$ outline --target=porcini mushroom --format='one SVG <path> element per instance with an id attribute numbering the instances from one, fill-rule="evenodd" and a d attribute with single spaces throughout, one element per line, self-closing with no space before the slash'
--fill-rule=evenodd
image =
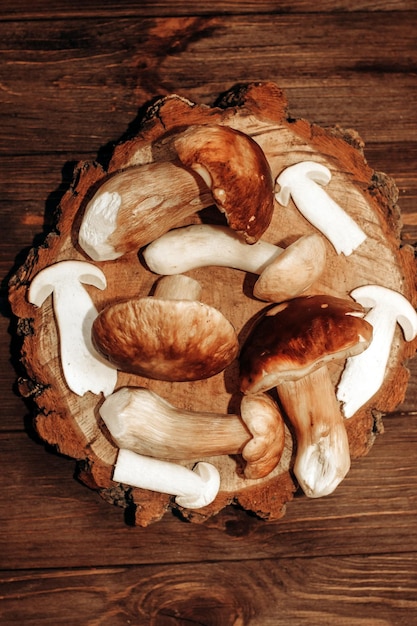
<path id="1" fill-rule="evenodd" d="M 209 124 L 191 126 L 174 138 L 173 146 L 182 164 L 199 174 L 210 189 L 217 207 L 226 215 L 228 224 L 232 229 L 241 234 L 247 243 L 252 244 L 260 238 L 269 226 L 274 210 L 274 185 L 270 167 L 263 151 L 254 139 L 242 132 L 227 126 Z"/>
<path id="2" fill-rule="evenodd" d="M 331 172 L 327 167 L 320 163 L 312 161 L 303 161 L 287 167 L 278 177 L 276 182 L 280 189 L 275 195 L 278 202 L 284 206 L 288 204 L 291 196 L 298 210 L 312 225 L 321 231 L 332 244 L 338 254 L 350 255 L 366 238 L 366 234 L 349 214 L 344 211 L 326 192 L 320 185 L 327 185 L 331 179 Z"/>
<path id="3" fill-rule="evenodd" d="M 352 417 L 357 410 L 368 402 L 380 388 L 383 383 L 397 323 L 402 328 L 404 339 L 411 342 L 417 335 L 417 314 L 411 303 L 401 294 L 388 288 L 378 285 L 366 285 L 354 289 L 350 295 L 364 307 L 369 309 L 364 318 L 373 326 L 373 338 L 369 347 L 362 354 L 348 358 L 337 389 L 337 398 L 342 404 L 342 411 L 346 418 Z"/>
<path id="4" fill-rule="evenodd" d="M 68 259 L 46 267 L 37 274 L 30 284 L 28 295 L 29 302 L 40 308 L 49 295 L 53 295 L 53 308 L 58 329 L 60 358 L 65 379 L 70 390 L 80 396 L 89 391 L 98 394 L 108 395 L 113 391 L 117 381 L 117 372 L 115 367 L 106 362 L 93 346 L 91 338 L 91 328 L 98 312 L 90 296 L 82 284 L 92 285 L 101 290 L 106 288 L 106 279 L 101 269 L 87 262 Z"/>
<path id="5" fill-rule="evenodd" d="M 326 248 L 322 237 L 316 233 L 303 236 L 285 249 L 260 239 L 250 246 L 235 232 L 226 226 L 206 224 L 196 224 L 169 231 L 148 245 L 143 252 L 143 256 L 150 270 L 160 275 L 169 275 L 186 272 L 195 268 L 213 265 L 238 269 L 260 275 L 254 287 L 254 294 L 258 299 L 268 301 L 279 301 L 289 299 L 299 295 L 312 285 L 324 271 L 326 259 Z"/>
<path id="6" fill-rule="evenodd" d="M 99 187 L 87 204 L 79 230 L 78 241 L 81 248 L 90 258 L 96 261 L 114 260 L 130 252 L 135 252 L 192 214 L 214 203 L 209 191 L 200 184 L 198 179 L 180 165 L 169 162 L 158 162 L 130 167 L 107 178 Z"/>
<path id="7" fill-rule="evenodd" d="M 99 409 L 100 414 L 117 446 L 144 455 L 170 461 L 195 461 L 206 457 L 241 454 L 246 461 L 245 474 L 247 478 L 260 478 L 270 473 L 277 465 L 283 452 L 285 440 L 284 423 L 276 403 L 264 394 L 242 397 L 241 416 L 233 414 L 219 414 L 179 409 L 147 388 L 125 388 L 118 390 L 106 399 Z"/>
<path id="8" fill-rule="evenodd" d="M 260 146 L 247 135 L 231 128 L 213 125 L 191 126 L 173 140 L 177 160 L 132 166 L 113 174 L 101 183 L 87 204 L 79 231 L 79 244 L 89 257 L 97 261 L 114 260 L 126 253 L 136 251 L 169 230 L 194 213 L 215 203 L 224 214 L 231 228 L 241 233 L 248 242 L 252 243 L 261 237 L 271 221 L 274 208 L 273 183 L 268 163 Z"/>
<path id="9" fill-rule="evenodd" d="M 176 496 L 175 502 L 185 508 L 195 509 L 204 507 L 214 501 L 218 493 L 220 485 L 220 474 L 215 466 L 206 462 L 198 462 L 192 470 L 178 464 L 144 456 L 125 449 L 119 449 L 112 479 L 116 482 L 157 492 Z"/>
<path id="10" fill-rule="evenodd" d="M 297 445 L 294 473 L 304 492 L 310 497 L 319 497 L 331 493 L 344 478 L 350 467 L 349 445 L 343 419 L 327 366 L 329 361 L 342 360 L 363 350 L 369 345 L 372 335 L 372 326 L 363 319 L 364 311 L 360 304 L 331 296 L 302 296 L 268 309 L 255 325 L 243 347 L 240 358 L 240 370 L 241 390 L 246 394 L 263 392 L 275 388 L 285 411 L 294 429 Z"/>
<path id="11" fill-rule="evenodd" d="M 230 322 L 215 308 L 198 301 L 201 288 L 198 282 L 188 276 L 178 275 L 163 277 L 157 284 L 154 296 L 125 300 L 108 306 L 100 312 L 93 324 L 92 333 L 94 344 L 101 354 L 120 370 L 160 380 L 175 381 L 189 381 L 211 377 L 226 368 L 236 358 L 239 347 L 236 333 Z"/>

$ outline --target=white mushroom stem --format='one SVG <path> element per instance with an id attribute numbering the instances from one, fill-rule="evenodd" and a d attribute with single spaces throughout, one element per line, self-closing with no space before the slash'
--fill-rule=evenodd
<path id="1" fill-rule="evenodd" d="M 98 267 L 82 261 L 68 260 L 46 267 L 37 274 L 31 283 L 28 294 L 28 301 L 40 308 L 49 295 L 53 294 L 53 307 L 59 334 L 59 348 L 64 377 L 70 390 L 81 396 L 88 391 L 99 394 L 109 395 L 113 391 L 117 381 L 117 370 L 101 357 L 92 345 L 91 332 L 92 325 L 98 313 L 90 296 L 81 283 L 92 285 L 102 290 L 106 288 L 106 277 Z"/>
<path id="2" fill-rule="evenodd" d="M 196 280 L 186 275 L 178 274 L 180 275 L 164 276 L 157 282 L 154 292 L 154 297 L 166 300 L 180 300 L 199 301 L 201 296 L 202 290 L 201 284 Z"/>
<path id="3" fill-rule="evenodd" d="M 291 197 L 298 210 L 314 227 L 321 231 L 332 244 L 338 254 L 349 255 L 366 239 L 366 235 L 356 222 L 332 199 L 320 185 L 327 185 L 331 179 L 331 172 L 325 165 L 311 161 L 304 161 L 288 167 L 278 176 L 276 182 L 280 189 L 275 195 L 276 199 L 282 205 L 286 207 Z"/>
<path id="4" fill-rule="evenodd" d="M 282 454 L 285 436 L 284 423 L 276 403 L 263 393 L 243 398 L 241 407 L 242 417 L 232 414 L 218 414 L 207 412 L 198 412 L 177 408 L 150 390 L 143 388 L 121 388 L 107 398 L 100 408 L 100 414 L 117 446 L 139 454 L 171 461 L 194 461 L 206 457 L 241 454 L 246 461 L 245 475 L 250 478 L 258 478 L 266 475 L 276 467 Z"/>
<path id="5" fill-rule="evenodd" d="M 334 393 L 334 389 L 326 365 L 297 380 L 286 381 L 277 386 L 277 392 L 290 421 L 295 430 L 297 446 L 294 474 L 307 497 L 318 498 L 332 493 L 350 470 L 350 459 L 349 444 L 343 418 Z"/>
<path id="6" fill-rule="evenodd" d="M 255 244 L 249 245 L 230 228 L 218 225 L 198 224 L 172 230 L 148 245 L 143 254 L 145 260 L 150 270 L 158 274 L 171 275 L 186 272 L 196 268 L 214 265 L 224 267 L 229 267 L 260 275 L 254 287 L 254 296 L 262 300 L 271 301 L 280 301 L 295 297 L 311 286 L 323 272 L 326 261 L 326 249 L 322 237 L 316 233 L 303 236 L 285 249 L 263 240 L 258 240 Z"/>
<path id="7" fill-rule="evenodd" d="M 214 465 L 204 462 L 197 463 L 195 467 L 191 470 L 181 465 L 144 456 L 125 449 L 119 449 L 113 475 L 113 481 L 131 486 L 176 496 L 175 500 L 177 504 L 183 507 L 193 509 L 201 508 L 213 502 L 217 495 L 220 487 L 220 474 Z"/>
<path id="8" fill-rule="evenodd" d="M 169 231 L 148 245 L 144 251 L 143 256 L 150 270 L 160 275 L 170 275 L 182 273 L 196 268 L 214 265 L 233 268 L 258 274 L 278 256 L 282 253 L 284 249 L 262 240 L 252 244 L 248 244 L 230 228 L 226 226 L 203 224 L 195 224 Z"/>
<path id="9" fill-rule="evenodd" d="M 337 389 L 337 398 L 342 404 L 343 413 L 346 418 L 350 418 L 375 395 L 383 383 L 389 359 L 397 323 L 402 327 L 404 337 L 406 341 L 412 341 L 417 335 L 417 313 L 411 304 L 403 295 L 388 288 L 377 285 L 366 285 L 353 290 L 350 295 L 363 306 L 370 309 L 365 318 L 373 327 L 373 338 L 369 347 L 361 354 L 348 358 Z"/>

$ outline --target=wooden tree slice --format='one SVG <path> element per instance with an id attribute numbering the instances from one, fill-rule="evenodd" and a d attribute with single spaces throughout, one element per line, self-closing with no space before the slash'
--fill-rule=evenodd
<path id="1" fill-rule="evenodd" d="M 302 160 L 319 161 L 330 169 L 333 178 L 326 191 L 359 223 L 368 237 L 351 256 L 338 255 L 327 241 L 328 264 L 322 277 L 308 293 L 322 293 L 345 297 L 357 286 L 378 283 L 400 292 L 415 305 L 416 301 L 414 254 L 411 248 L 400 244 L 401 223 L 395 183 L 386 176 L 371 169 L 364 158 L 362 142 L 356 133 L 335 128 L 326 130 L 303 120 L 290 119 L 284 94 L 274 83 L 241 85 L 225 94 L 213 108 L 198 105 L 176 95 L 163 98 L 149 109 L 137 134 L 116 146 L 109 164 L 79 163 L 73 184 L 62 199 L 55 228 L 40 247 L 33 249 L 10 283 L 10 300 L 22 340 L 21 361 L 26 373 L 19 386 L 22 395 L 33 399 L 36 406 L 35 427 L 42 439 L 55 447 L 61 453 L 77 459 L 80 477 L 89 486 L 97 489 L 107 501 L 136 508 L 136 524 L 144 526 L 161 518 L 168 509 L 176 507 L 172 497 L 118 484 L 111 479 L 117 450 L 97 411 L 104 398 L 89 392 L 80 398 L 69 390 L 63 376 L 59 356 L 59 341 L 50 297 L 40 309 L 30 304 L 27 299 L 28 287 L 36 274 L 49 265 L 67 259 L 89 260 L 78 245 L 77 234 L 86 203 L 105 176 L 130 166 L 171 159 L 170 136 L 194 123 L 227 125 L 252 136 L 262 148 L 270 164 L 274 178 L 287 166 Z M 265 519 L 279 519 L 296 488 L 292 478 L 293 440 L 288 429 L 284 454 L 278 467 L 266 478 L 251 481 L 242 477 L 239 459 L 225 456 L 206 459 L 218 467 L 221 477 L 220 491 L 215 501 L 204 509 L 182 511 L 183 516 L 193 521 L 203 521 L 231 503 L 236 503 Z M 415 351 L 416 341 L 407 343 L 398 328 L 383 386 L 371 401 L 346 422 L 352 458 L 357 459 L 368 452 L 377 433 L 382 431 L 381 414 L 395 409 L 404 397 L 408 379 L 407 361 Z M 239 406 L 238 363 L 234 363 L 223 372 L 211 378 L 194 382 L 163 382 L 119 372 L 117 387 L 136 386 L 149 388 L 180 408 L 218 412 L 235 412 Z M 233 324 L 243 342 L 253 319 L 266 306 L 251 295 L 255 277 L 237 270 L 210 266 L 189 272 L 203 287 L 203 301 L 219 309 Z M 120 298 L 149 295 L 157 278 L 146 268 L 136 251 L 113 261 L 96 263 L 106 275 L 108 286 L 104 291 L 87 288 L 98 310 Z M 273 219 L 263 239 L 284 246 L 315 230 L 290 203 L 287 207 L 276 206 Z M 207 221 L 223 223 L 223 218 L 217 209 L 208 209 L 195 214 L 177 226 Z M 343 364 L 331 367 L 332 378 L 336 387 Z"/>

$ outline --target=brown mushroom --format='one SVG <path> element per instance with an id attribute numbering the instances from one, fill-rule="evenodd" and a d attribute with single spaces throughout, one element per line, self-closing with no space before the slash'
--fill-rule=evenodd
<path id="1" fill-rule="evenodd" d="M 247 243 L 255 243 L 262 235 L 270 224 L 274 209 L 274 183 L 269 165 L 261 148 L 249 135 L 227 126 L 215 125 L 192 125 L 173 141 L 174 148 L 181 162 L 199 174 L 210 189 L 217 207 L 226 215 L 229 227 L 241 234 Z"/>
<path id="2" fill-rule="evenodd" d="M 79 245 L 89 257 L 96 261 L 113 260 L 129 252 L 135 252 L 197 212 L 215 203 L 225 215 L 230 227 L 242 234 L 248 243 L 253 243 L 260 238 L 270 223 L 274 208 L 274 186 L 268 162 L 260 146 L 248 136 L 229 127 L 212 125 L 190 127 L 173 140 L 173 161 L 149 163 L 129 167 L 110 176 L 102 182 L 87 204 L 81 223 L 78 235 Z"/>
<path id="3" fill-rule="evenodd" d="M 241 415 L 191 411 L 176 407 L 149 389 L 126 387 L 118 390 L 106 399 L 100 408 L 100 414 L 116 444 L 121 448 L 130 450 L 138 454 L 171 461 L 196 461 L 206 457 L 226 455 L 241 455 L 246 462 L 244 473 L 246 477 L 252 479 L 264 477 L 275 469 L 281 457 L 285 442 L 284 422 L 276 403 L 267 394 L 257 394 L 242 397 Z"/>
<path id="4" fill-rule="evenodd" d="M 189 381 L 211 377 L 226 368 L 237 356 L 239 346 L 235 330 L 231 324 L 220 311 L 199 301 L 200 284 L 192 278 L 182 275 L 163 277 L 156 286 L 155 295 L 138 299 L 125 300 L 108 306 L 100 312 L 93 324 L 92 335 L 95 348 L 120 370 L 156 379 L 170 381 Z"/>
<path id="5" fill-rule="evenodd" d="M 241 352 L 240 365 L 241 388 L 244 393 L 258 393 L 275 388 L 285 411 L 295 431 L 297 450 L 294 472 L 304 492 L 311 497 L 319 497 L 331 493 L 343 479 L 350 467 L 349 444 L 340 408 L 327 366 L 330 361 L 340 360 L 358 354 L 368 347 L 372 338 L 372 326 L 362 318 L 366 312 L 358 303 L 330 296 L 302 296 L 268 309 L 252 330 Z"/>

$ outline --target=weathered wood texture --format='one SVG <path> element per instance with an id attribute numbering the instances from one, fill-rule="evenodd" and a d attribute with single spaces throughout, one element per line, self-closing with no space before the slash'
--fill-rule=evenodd
<path id="1" fill-rule="evenodd" d="M 386 431 L 367 457 L 356 463 L 337 493 L 325 500 L 309 501 L 301 497 L 292 502 L 283 521 L 263 524 L 238 509 L 224 511 L 206 525 L 194 526 L 169 517 L 147 530 L 120 525 L 120 511 L 72 480 L 72 463 L 49 453 L 21 433 L 1 437 L 1 462 L 11 470 L 3 485 L 3 497 L 1 550 L 0 605 L 5 623 L 50 623 L 121 624 L 130 618 L 134 624 L 185 624 L 188 617 L 205 624 L 234 624 L 235 611 L 242 611 L 242 624 L 334 624 L 338 626 L 391 624 L 409 626 L 417 618 L 415 546 L 417 541 L 417 504 L 414 485 L 417 478 L 414 450 L 417 443 L 416 420 L 396 415 L 386 420 Z M 72 604 L 77 617 L 68 622 Z"/>
<path id="2" fill-rule="evenodd" d="M 25 19 L 80 16 L 85 17 L 109 15 L 118 17 L 167 16 L 250 14 L 318 13 L 317 4 L 311 0 L 292 0 L 294 1 L 260 0 L 245 1 L 239 0 L 215 0 L 209 3 L 185 0 L 178 2 L 167 0 L 156 1 L 152 0 L 123 0 L 115 5 L 110 2 L 100 2 L 96 0 L 91 0 L 84 2 L 78 0 L 69 5 L 62 0 L 55 1 L 52 7 L 47 0 L 36 0 L 29 5 L 25 0 L 18 0 L 12 4 L 3 8 L 2 19 Z M 324 0 L 320 4 L 320 12 L 344 11 L 348 12 L 365 11 L 373 12 L 409 11 L 414 9 L 412 0 L 360 0 Z"/>
<path id="3" fill-rule="evenodd" d="M 121 509 L 109 505 L 73 479 L 73 461 L 56 456 L 31 439 L 25 429 L 29 412 L 14 390 L 15 373 L 10 362 L 9 309 L 6 300 L 7 279 L 32 244 L 51 223 L 52 212 L 72 176 L 72 163 L 96 157 L 97 151 L 123 134 L 141 106 L 155 97 L 174 91 L 207 105 L 237 81 L 273 80 L 286 90 L 292 114 L 328 127 L 336 124 L 357 129 L 366 141 L 365 153 L 371 166 L 392 176 L 398 184 L 404 226 L 403 240 L 412 245 L 417 239 L 417 186 L 416 29 L 417 15 L 413 2 L 314 2 L 110 3 L 56 3 L 19 1 L 0 8 L 0 211 L 3 235 L 0 256 L 2 314 L 0 363 L 2 452 L 0 456 L 2 493 L 0 566 L 3 571 L 0 599 L 0 621 L 5 624 L 150 624 L 169 626 L 195 621 L 205 624 L 254 624 L 408 626 L 417 621 L 415 600 L 417 569 L 416 453 L 417 361 L 411 363 L 412 378 L 400 413 L 384 419 L 385 429 L 368 456 L 357 462 L 335 495 L 319 501 L 293 500 L 283 521 L 264 523 L 238 510 L 226 510 L 205 526 L 194 526 L 170 517 L 146 530 L 123 524 Z"/>
<path id="4" fill-rule="evenodd" d="M 217 561 L 207 563 L 136 567 L 115 567 L 99 569 L 56 571 L 22 572 L 0 574 L 0 594 L 7 596 L 2 606 L 5 623 L 67 625 L 69 617 L 77 606 L 77 621 L 86 626 L 121 626 L 125 624 L 150 624 L 157 626 L 200 624 L 207 626 L 233 626 L 244 624 L 255 626 L 310 626 L 314 624 L 331 624 L 337 626 L 410 626 L 417 615 L 414 554 L 407 553 L 400 556 L 344 556 L 333 558 L 277 560 L 261 559 L 244 563 Z M 344 590 L 349 584 L 349 594 Z"/>

